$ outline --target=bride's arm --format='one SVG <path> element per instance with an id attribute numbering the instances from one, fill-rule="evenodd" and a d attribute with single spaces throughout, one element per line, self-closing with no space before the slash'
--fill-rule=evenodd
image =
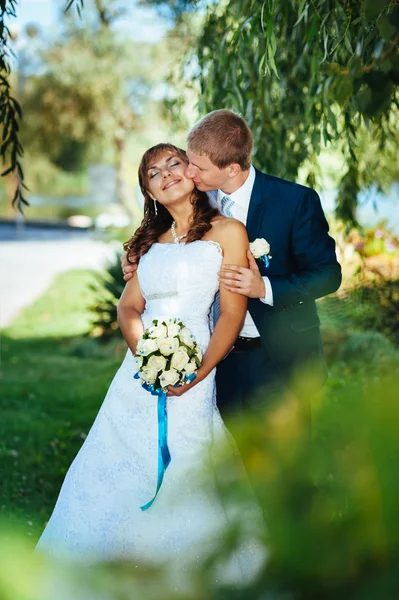
<path id="1" fill-rule="evenodd" d="M 247 310 L 247 296 L 230 292 L 224 286 L 220 286 L 220 315 L 215 326 L 210 342 L 203 358 L 202 369 L 205 377 L 223 358 L 229 352 L 242 328 Z M 248 267 L 247 251 L 249 244 L 246 228 L 242 223 L 234 219 L 224 219 L 218 223 L 215 235 L 223 250 L 223 264 L 237 264 L 241 266 Z"/>
<path id="2" fill-rule="evenodd" d="M 170 386 L 168 395 L 180 395 L 204 379 L 229 351 L 233 345 L 243 325 L 247 308 L 247 296 L 231 292 L 220 285 L 220 314 L 206 352 L 204 353 L 202 365 L 198 371 L 196 379 L 190 384 L 176 388 Z M 223 250 L 223 264 L 236 264 L 248 268 L 247 251 L 249 244 L 247 233 L 243 224 L 233 219 L 224 219 L 219 221 L 213 232 L 213 239 L 219 242 Z"/>
<path id="3" fill-rule="evenodd" d="M 132 353 L 134 353 L 138 342 L 144 331 L 141 315 L 144 311 L 145 301 L 141 293 L 137 275 L 136 273 L 127 283 L 121 296 L 117 308 L 117 313 L 118 323 L 124 337 Z"/>

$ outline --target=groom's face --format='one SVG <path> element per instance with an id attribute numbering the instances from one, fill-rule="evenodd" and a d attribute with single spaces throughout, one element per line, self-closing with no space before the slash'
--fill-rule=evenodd
<path id="1" fill-rule="evenodd" d="M 187 152 L 189 163 L 185 171 L 185 176 L 193 181 L 198 190 L 205 192 L 218 189 L 224 189 L 230 180 L 229 167 L 221 169 L 212 163 L 208 156 L 195 154 L 188 147 Z"/>

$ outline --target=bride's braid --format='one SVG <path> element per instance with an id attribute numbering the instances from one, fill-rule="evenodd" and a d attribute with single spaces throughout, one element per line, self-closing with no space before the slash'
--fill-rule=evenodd
<path id="1" fill-rule="evenodd" d="M 136 260 L 143 256 L 158 239 L 164 233 L 170 228 L 173 220 L 167 209 L 157 201 L 156 210 L 154 200 L 149 196 L 147 189 L 148 181 L 148 168 L 160 154 L 166 151 L 172 152 L 188 163 L 186 152 L 172 144 L 164 143 L 155 146 L 146 151 L 141 160 L 138 171 L 139 183 L 144 199 L 144 217 L 139 227 L 130 239 L 124 243 L 124 249 L 127 253 L 127 260 L 131 263 L 131 259 Z M 194 188 L 191 200 L 194 208 L 189 231 L 185 242 L 189 243 L 202 238 L 206 232 L 211 229 L 211 220 L 218 214 L 218 210 L 211 207 L 207 195 Z"/>

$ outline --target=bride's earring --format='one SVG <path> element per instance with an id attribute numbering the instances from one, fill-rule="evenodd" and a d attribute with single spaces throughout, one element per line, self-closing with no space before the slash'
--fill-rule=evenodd
<path id="1" fill-rule="evenodd" d="M 155 199 L 154 198 L 154 202 L 153 200 L 154 204 L 155 215 L 156 217 L 158 212 L 157 207 L 157 203 Z"/>

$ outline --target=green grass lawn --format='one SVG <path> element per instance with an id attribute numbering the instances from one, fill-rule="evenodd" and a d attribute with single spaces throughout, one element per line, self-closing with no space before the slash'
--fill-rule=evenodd
<path id="1" fill-rule="evenodd" d="M 21 522 L 24 530 L 35 536 L 41 531 L 53 507 L 67 469 L 82 443 L 101 405 L 110 382 L 123 358 L 125 344 L 120 340 L 106 346 L 85 336 L 90 328 L 90 313 L 88 308 L 95 300 L 89 287 L 94 279 L 93 273 L 85 271 L 72 271 L 58 276 L 46 294 L 25 310 L 2 334 L 1 357 L 1 397 L 0 452 L 1 490 L 0 516 Z"/>

